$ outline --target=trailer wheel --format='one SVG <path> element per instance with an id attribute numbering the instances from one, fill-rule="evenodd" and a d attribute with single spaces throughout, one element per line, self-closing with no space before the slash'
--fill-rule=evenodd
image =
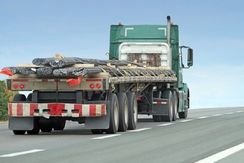
<path id="1" fill-rule="evenodd" d="M 173 91 L 173 119 L 171 120 L 175 121 L 177 119 L 178 105 L 178 96 L 176 91 Z"/>
<path id="2" fill-rule="evenodd" d="M 39 123 L 40 128 L 42 132 L 51 132 L 53 127 L 52 124 L 51 120 L 43 118 L 40 118 Z"/>
<path id="3" fill-rule="evenodd" d="M 106 133 L 111 134 L 113 134 L 117 132 L 118 131 L 119 123 L 119 106 L 118 99 L 116 95 L 117 94 L 112 93 L 110 96 L 109 100 L 110 102 L 110 123 L 109 127 L 106 131 Z"/>
<path id="4" fill-rule="evenodd" d="M 22 94 L 16 94 L 13 99 L 13 102 L 25 102 L 26 100 L 26 96 Z"/>
<path id="5" fill-rule="evenodd" d="M 128 113 L 129 115 L 128 110 L 128 99 L 126 95 L 126 94 L 121 92 L 121 93 L 118 94 L 119 104 L 119 128 L 118 130 L 123 132 L 127 130 L 128 126 Z"/>
<path id="6" fill-rule="evenodd" d="M 13 102 L 25 102 L 26 100 L 26 96 L 22 94 L 16 94 L 13 99 Z M 13 130 L 14 135 L 24 135 L 26 131 L 24 130 Z"/>
<path id="7" fill-rule="evenodd" d="M 171 90 L 165 90 L 162 95 L 162 98 L 167 99 L 168 99 L 168 103 L 166 107 L 168 114 L 169 115 L 164 115 L 160 118 L 162 118 L 162 121 L 171 122 L 173 119 L 173 102 L 174 98 L 173 100 L 173 95 Z"/>
<path id="8" fill-rule="evenodd" d="M 53 119 L 52 124 L 53 122 L 53 129 L 56 130 L 62 130 L 60 131 L 64 130 L 66 122 L 66 120 L 62 119 Z"/>
<path id="9" fill-rule="evenodd" d="M 128 98 L 129 109 L 128 112 L 129 113 L 128 116 L 129 114 L 128 119 L 128 128 L 129 130 L 133 130 L 136 129 L 137 122 L 138 118 L 138 106 L 136 96 L 134 92 L 129 92 L 127 96 Z"/>
<path id="10" fill-rule="evenodd" d="M 24 135 L 26 131 L 22 130 L 13 130 L 14 135 Z"/>

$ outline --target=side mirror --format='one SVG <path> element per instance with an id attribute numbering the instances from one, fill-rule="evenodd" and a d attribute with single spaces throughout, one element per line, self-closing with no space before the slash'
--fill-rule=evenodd
<path id="1" fill-rule="evenodd" d="M 189 48 L 188 48 L 188 52 L 187 61 L 187 66 L 189 67 L 193 66 L 193 49 Z"/>

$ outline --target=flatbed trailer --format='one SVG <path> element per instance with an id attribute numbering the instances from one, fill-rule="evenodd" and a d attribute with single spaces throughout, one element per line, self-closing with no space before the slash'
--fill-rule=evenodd
<path id="1" fill-rule="evenodd" d="M 178 42 L 178 26 L 171 24 L 169 16 L 167 26 L 124 26 L 120 24 L 115 26 L 111 26 L 111 31 L 109 60 L 84 59 L 80 58 L 66 58 L 59 55 L 52 58 L 38 58 L 33 60 L 33 64 L 6 68 L 1 72 L 11 76 L 7 81 L 8 89 L 15 91 L 30 91 L 29 95 L 17 94 L 14 98 L 13 102 L 8 104 L 9 123 L 9 127 L 16 135 L 28 133 L 29 134 L 38 134 L 40 130 L 43 132 L 50 132 L 53 130 L 64 130 L 66 120 L 76 121 L 80 123 L 84 123 L 84 129 L 91 129 L 93 134 L 110 133 L 115 133 L 118 131 L 135 130 L 137 124 L 138 114 L 145 114 L 153 116 L 153 120 L 157 122 L 166 121 L 174 121 L 178 118 L 186 118 L 189 106 L 189 90 L 186 84 L 182 82 L 182 68 L 186 68 L 183 63 L 182 54 L 177 49 L 188 48 L 188 67 L 192 66 L 192 49 L 188 47 L 179 47 Z"/>

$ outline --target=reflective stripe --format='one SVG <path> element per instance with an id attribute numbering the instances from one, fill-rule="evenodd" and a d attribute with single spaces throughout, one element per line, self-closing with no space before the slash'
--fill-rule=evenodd
<path id="1" fill-rule="evenodd" d="M 40 116 L 48 118 L 51 116 L 72 117 L 94 117 L 105 116 L 106 114 L 106 104 L 77 104 L 57 103 L 9 103 L 8 106 L 8 112 L 9 116 L 19 117 Z"/>

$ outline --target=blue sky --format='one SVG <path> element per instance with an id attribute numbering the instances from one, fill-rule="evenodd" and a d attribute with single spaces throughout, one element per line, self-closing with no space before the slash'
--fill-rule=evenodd
<path id="1" fill-rule="evenodd" d="M 0 68 L 21 63 L 30 63 L 33 57 L 45 57 L 52 56 L 56 53 L 60 53 L 66 56 L 77 56 L 81 57 L 106 59 L 108 57 L 104 54 L 109 50 L 109 25 L 121 22 L 124 24 L 165 24 L 167 15 L 171 15 L 173 22 L 180 26 L 180 37 L 181 45 L 190 45 L 194 50 L 194 67 L 184 71 L 184 80 L 190 85 L 192 98 L 191 99 L 192 108 L 198 108 L 224 106 L 244 106 L 244 51 L 244 9 L 243 11 L 244 2 L 235 0 L 227 1 L 216 0 L 202 1 L 190 0 L 186 1 L 174 0 L 169 1 L 159 0 L 141 1 L 143 0 L 125 0 L 121 1 L 115 0 L 111 1 L 91 0 L 87 1 L 77 0 L 44 0 L 40 1 L 16 0 L 0 0 Z M 5 78 L 0 75 L 0 79 Z"/>

